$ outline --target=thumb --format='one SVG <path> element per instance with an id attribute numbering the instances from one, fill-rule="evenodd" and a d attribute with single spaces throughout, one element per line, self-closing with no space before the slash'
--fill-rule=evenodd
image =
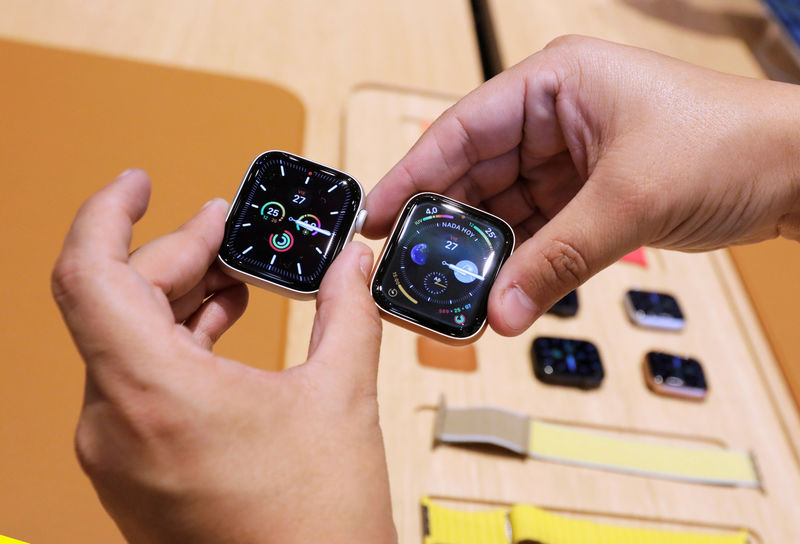
<path id="1" fill-rule="evenodd" d="M 514 336 L 523 332 L 539 317 L 561 298 L 601 270 L 642 244 L 639 238 L 638 223 L 634 217 L 635 211 L 595 178 L 588 182 L 562 210 L 516 250 L 502 268 L 490 294 L 488 318 L 493 329 L 501 335 Z"/>
<path id="2" fill-rule="evenodd" d="M 325 274 L 317 298 L 317 309 L 309 351 L 309 363 L 322 364 L 332 369 L 352 385 L 369 384 L 375 385 L 381 337 L 381 319 L 369 291 L 368 283 L 374 257 L 370 248 L 359 242 L 351 242 L 340 253 Z"/>

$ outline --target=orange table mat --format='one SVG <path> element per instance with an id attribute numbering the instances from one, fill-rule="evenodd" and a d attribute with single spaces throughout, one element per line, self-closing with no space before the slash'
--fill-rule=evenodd
<path id="1" fill-rule="evenodd" d="M 71 435 L 78 415 L 83 385 L 83 367 L 50 298 L 49 273 L 67 228 L 81 201 L 124 169 L 135 166 L 148 170 L 153 181 L 152 206 L 135 231 L 134 246 L 176 227 L 215 195 L 231 200 L 249 162 L 261 151 L 274 148 L 301 151 L 305 109 L 294 94 L 270 84 L 0 40 L 0 160 L 3 195 L 0 217 L 0 250 L 4 307 L 0 315 L 0 448 L 0 534 L 34 542 L 122 542 L 74 460 Z M 275 368 L 282 363 L 286 300 L 260 291 L 252 294 L 249 311 L 221 342 L 218 351 L 257 366 Z"/>

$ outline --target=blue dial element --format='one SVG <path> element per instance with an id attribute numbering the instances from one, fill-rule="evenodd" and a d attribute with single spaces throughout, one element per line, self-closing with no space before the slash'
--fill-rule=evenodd
<path id="1" fill-rule="evenodd" d="M 476 264 L 469 260 L 461 260 L 452 267 L 455 277 L 459 281 L 466 284 L 470 283 L 478 279 L 482 279 L 478 272 L 478 268 Z"/>
<path id="2" fill-rule="evenodd" d="M 418 265 L 424 265 L 428 259 L 429 253 L 427 244 L 423 243 L 420 243 L 413 246 L 410 252 L 411 260 Z"/>

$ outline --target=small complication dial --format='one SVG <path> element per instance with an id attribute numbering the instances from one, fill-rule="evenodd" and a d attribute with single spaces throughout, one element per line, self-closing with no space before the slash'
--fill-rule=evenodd
<path id="1" fill-rule="evenodd" d="M 427 292 L 434 295 L 438 295 L 443 293 L 447 290 L 448 280 L 446 276 L 442 273 L 437 271 L 438 272 L 430 272 L 425 275 L 423 282 L 424 287 Z"/>
<path id="2" fill-rule="evenodd" d="M 284 206 L 278 202 L 270 201 L 261 206 L 260 211 L 263 220 L 267 221 L 273 224 L 280 223 L 285 218 L 286 212 Z"/>
<path id="3" fill-rule="evenodd" d="M 329 237 L 332 235 L 331 231 L 321 227 L 322 223 L 318 216 L 311 214 L 305 214 L 296 219 L 290 217 L 289 220 L 295 224 L 295 228 L 304 236 L 316 236 L 319 234 Z"/>

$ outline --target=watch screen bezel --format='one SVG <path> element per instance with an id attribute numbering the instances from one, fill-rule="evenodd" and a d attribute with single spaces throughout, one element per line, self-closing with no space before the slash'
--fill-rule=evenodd
<path id="1" fill-rule="evenodd" d="M 513 251 L 515 240 L 513 230 L 505 221 L 484 211 L 436 193 L 425 192 L 415 195 L 407 201 L 386 243 L 371 283 L 372 297 L 380 309 L 406 322 L 455 340 L 465 340 L 481 332 L 486 322 L 489 292 L 502 266 Z M 472 322 L 463 326 L 447 325 L 438 320 L 411 311 L 403 306 L 395 304 L 383 293 L 382 286 L 384 275 L 391 272 L 388 268 L 401 244 L 399 238 L 414 210 L 423 202 L 439 206 L 454 207 L 462 214 L 488 224 L 493 228 L 502 233 L 504 240 L 502 247 L 498 252 L 496 263 L 492 272 L 485 280 L 490 287 L 485 296 L 478 301 Z"/>
<path id="2" fill-rule="evenodd" d="M 261 154 L 252 161 L 240 185 L 226 218 L 224 235 L 218 258 L 225 264 L 258 283 L 265 282 L 291 292 L 310 296 L 318 291 L 327 269 L 349 240 L 364 199 L 364 192 L 359 182 L 348 174 L 297 155 L 283 151 L 271 150 Z M 314 172 L 320 171 L 338 181 L 347 183 L 355 197 L 349 203 L 340 230 L 335 233 L 334 243 L 326 256 L 327 260 L 318 276 L 312 281 L 297 281 L 288 279 L 241 260 L 231 253 L 226 243 L 231 235 L 232 226 L 244 206 L 248 190 L 255 181 L 261 164 L 277 158 L 296 162 L 304 168 Z"/>

